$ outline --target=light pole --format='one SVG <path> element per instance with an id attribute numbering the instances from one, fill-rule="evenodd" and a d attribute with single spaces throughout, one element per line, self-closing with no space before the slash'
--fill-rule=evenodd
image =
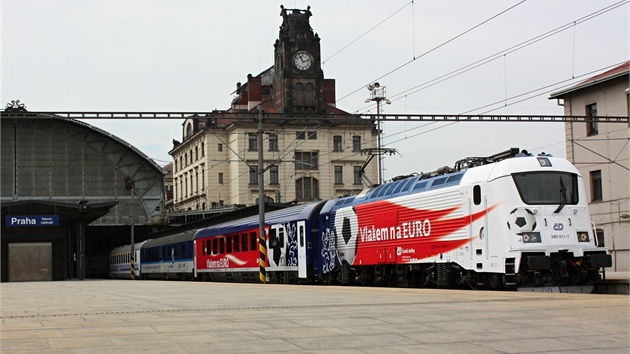
<path id="1" fill-rule="evenodd" d="M 377 81 L 376 83 L 368 85 L 367 88 L 370 92 L 370 98 L 366 99 L 366 103 L 372 102 L 376 102 L 377 106 L 377 150 L 378 158 L 377 162 L 378 174 L 378 185 L 383 183 L 384 168 L 383 170 L 382 141 L 382 134 L 380 117 L 381 111 L 381 102 L 383 101 L 387 104 L 391 104 L 391 101 L 386 99 L 386 86 L 381 86 Z"/>
<path id="2" fill-rule="evenodd" d="M 263 131 L 262 108 L 259 104 L 258 108 L 257 136 L 258 154 L 258 172 L 259 194 L 258 200 L 259 208 L 259 279 L 261 283 L 266 284 L 266 256 L 267 250 L 266 245 L 265 222 L 265 217 L 264 213 L 265 209 L 264 175 L 263 158 Z"/>
<path id="3" fill-rule="evenodd" d="M 134 223 L 134 182 L 128 175 L 125 179 L 125 186 L 127 190 L 130 190 L 130 200 L 131 200 L 130 204 L 131 212 L 130 210 L 131 218 L 131 231 L 130 229 L 131 234 L 130 257 L 130 262 L 131 280 L 135 280 L 135 268 L 134 245 L 135 241 L 134 228 L 135 224 Z"/>

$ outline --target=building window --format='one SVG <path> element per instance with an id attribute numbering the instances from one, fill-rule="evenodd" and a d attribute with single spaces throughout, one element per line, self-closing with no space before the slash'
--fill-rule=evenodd
<path id="1" fill-rule="evenodd" d="M 353 151 L 356 152 L 361 151 L 361 136 L 353 136 Z"/>
<path id="2" fill-rule="evenodd" d="M 313 84 L 309 83 L 308 82 L 305 86 L 304 95 L 304 105 L 309 106 L 315 106 L 315 90 Z"/>
<path id="3" fill-rule="evenodd" d="M 199 151 L 197 146 L 195 146 L 195 161 L 199 159 Z"/>
<path id="4" fill-rule="evenodd" d="M 273 134 L 269 134 L 269 151 L 278 151 L 278 138 L 277 134 L 275 134 L 271 133 Z"/>
<path id="5" fill-rule="evenodd" d="M 303 152 L 295 151 L 295 170 L 318 170 L 318 152 Z"/>
<path id="6" fill-rule="evenodd" d="M 223 145 L 222 143 L 218 143 L 218 151 L 223 151 Z"/>
<path id="7" fill-rule="evenodd" d="M 202 191 L 205 190 L 205 169 L 203 165 L 202 164 L 201 173 L 201 189 Z"/>
<path id="8" fill-rule="evenodd" d="M 218 182 L 219 184 L 223 184 L 224 183 L 223 180 L 223 173 L 219 172 L 221 173 L 218 173 Z"/>
<path id="9" fill-rule="evenodd" d="M 359 166 L 354 166 L 354 170 L 353 177 L 354 175 L 353 182 L 355 184 L 361 184 L 361 167 Z"/>
<path id="10" fill-rule="evenodd" d="M 316 102 L 315 97 L 315 88 L 313 84 L 309 83 L 305 85 L 299 82 L 294 85 L 294 106 L 315 106 Z"/>
<path id="11" fill-rule="evenodd" d="M 295 84 L 294 89 L 294 105 L 298 106 L 302 106 L 305 105 L 305 93 L 304 86 L 303 84 L 299 82 Z"/>
<path id="12" fill-rule="evenodd" d="M 308 135 L 308 139 L 311 140 L 316 140 L 317 138 L 317 132 L 315 131 L 309 131 L 307 135 Z"/>
<path id="13" fill-rule="evenodd" d="M 296 198 L 299 200 L 313 200 L 318 199 L 319 190 L 318 187 L 318 180 L 312 177 L 304 177 L 296 180 Z"/>
<path id="14" fill-rule="evenodd" d="M 249 146 L 248 150 L 251 151 L 257 151 L 258 149 L 258 143 L 257 134 L 255 133 L 249 133 L 248 136 L 248 142 L 249 142 L 248 146 Z"/>
<path id="15" fill-rule="evenodd" d="M 296 139 L 303 140 L 305 139 L 306 135 L 304 131 L 299 131 L 297 132 L 296 133 Z"/>
<path id="16" fill-rule="evenodd" d="M 597 247 L 605 247 L 605 237 L 604 230 L 599 228 L 598 228 L 596 230 L 596 235 Z"/>
<path id="17" fill-rule="evenodd" d="M 333 137 L 333 151 L 342 151 L 342 136 L 336 135 L 334 136 Z"/>
<path id="18" fill-rule="evenodd" d="M 258 184 L 258 167 L 256 166 L 249 166 L 249 183 L 252 184 Z"/>
<path id="19" fill-rule="evenodd" d="M 597 108 L 597 104 L 595 103 L 596 104 L 591 104 L 586 106 L 586 116 L 590 118 L 587 119 L 587 136 L 591 136 L 599 134 L 598 133 L 598 127 Z"/>
<path id="20" fill-rule="evenodd" d="M 201 156 L 204 157 L 205 155 L 205 145 L 203 141 L 201 144 Z"/>
<path id="21" fill-rule="evenodd" d="M 334 166 L 334 183 L 337 184 L 343 184 L 343 167 L 341 166 Z"/>
<path id="22" fill-rule="evenodd" d="M 270 169 L 270 184 L 279 184 L 279 177 L 278 166 L 272 166 Z"/>
<path id="23" fill-rule="evenodd" d="M 186 130 L 186 136 L 187 138 L 191 136 L 193 133 L 193 125 L 189 123 L 188 125 L 187 123 Z"/>
<path id="24" fill-rule="evenodd" d="M 591 201 L 594 202 L 602 201 L 603 199 L 602 180 L 601 170 L 596 170 L 598 171 L 591 171 L 590 173 L 591 185 Z"/>

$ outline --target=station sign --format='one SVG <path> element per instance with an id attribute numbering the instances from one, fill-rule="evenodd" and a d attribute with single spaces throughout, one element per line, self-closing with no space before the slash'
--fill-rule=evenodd
<path id="1" fill-rule="evenodd" d="M 42 215 L 24 216 L 6 215 L 6 226 L 11 227 L 27 227 L 50 226 L 59 226 L 59 215 Z"/>

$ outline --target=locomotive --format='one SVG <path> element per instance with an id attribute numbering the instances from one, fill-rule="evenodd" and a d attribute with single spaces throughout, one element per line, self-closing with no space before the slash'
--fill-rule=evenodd
<path id="1" fill-rule="evenodd" d="M 141 246 L 140 257 L 144 257 L 140 271 L 140 277 L 157 276 L 157 265 L 170 262 L 174 265 L 178 254 L 182 255 L 179 267 L 170 271 L 172 277 L 181 269 L 179 277 L 213 281 L 258 282 L 262 255 L 267 282 L 277 283 L 305 283 L 455 288 L 513 289 L 535 291 L 591 292 L 593 284 L 600 279 L 600 271 L 612 265 L 612 258 L 605 247 L 600 247 L 589 213 L 583 179 L 575 167 L 566 160 L 543 154 L 536 156 L 514 148 L 486 157 L 470 157 L 432 172 L 395 178 L 392 182 L 365 189 L 358 195 L 290 207 L 265 214 L 265 253 L 261 253 L 258 215 L 224 223 L 170 237 L 174 241 L 152 240 Z M 157 246 L 149 251 L 152 242 Z"/>

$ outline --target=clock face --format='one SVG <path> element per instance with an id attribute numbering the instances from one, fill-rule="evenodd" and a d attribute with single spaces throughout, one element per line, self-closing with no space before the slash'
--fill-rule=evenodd
<path id="1" fill-rule="evenodd" d="M 295 55 L 294 59 L 294 63 L 297 69 L 304 71 L 309 69 L 312 65 L 313 60 L 309 53 L 303 52 L 299 52 Z"/>

